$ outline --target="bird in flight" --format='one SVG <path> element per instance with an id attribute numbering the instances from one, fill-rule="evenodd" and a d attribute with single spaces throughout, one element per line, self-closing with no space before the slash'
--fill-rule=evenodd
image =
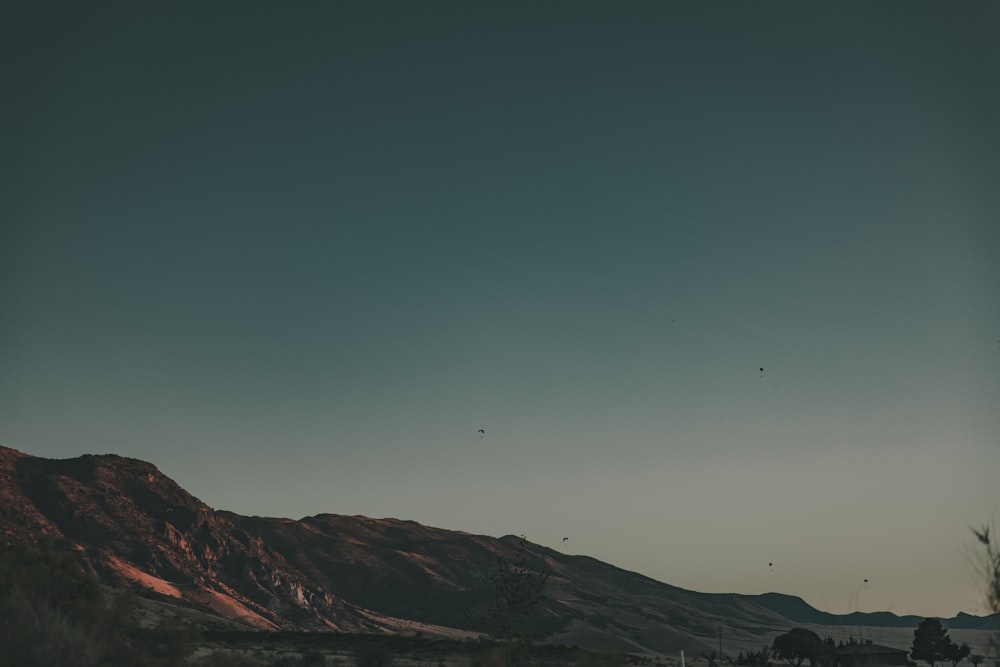
<path id="1" fill-rule="evenodd" d="M 478 430 L 479 435 L 480 433 L 480 438 L 483 438 L 485 434 L 485 429 L 482 429 L 482 428 Z"/>

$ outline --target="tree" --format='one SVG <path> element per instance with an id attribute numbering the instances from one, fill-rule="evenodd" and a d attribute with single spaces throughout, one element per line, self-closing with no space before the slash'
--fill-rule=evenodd
<path id="1" fill-rule="evenodd" d="M 772 655 L 770 646 L 763 645 L 759 652 L 749 651 L 744 655 L 741 651 L 735 660 L 735 664 L 741 667 L 773 667 L 770 659 Z"/>
<path id="2" fill-rule="evenodd" d="M 969 661 L 975 666 L 973 667 L 978 667 L 978 665 L 984 661 L 984 656 L 980 654 L 973 654 L 968 656 Z"/>
<path id="3" fill-rule="evenodd" d="M 820 637 L 813 631 L 803 628 L 796 628 L 783 635 L 776 637 L 771 645 L 774 657 L 785 660 L 794 667 L 799 667 L 807 659 L 812 663 L 815 659 L 818 651 L 822 644 Z"/>
<path id="4" fill-rule="evenodd" d="M 938 619 L 927 618 L 920 622 L 914 632 L 914 638 L 910 652 L 912 659 L 926 661 L 933 667 L 936 662 L 948 660 L 950 648 L 953 644 L 945 629 Z"/>
<path id="5" fill-rule="evenodd" d="M 973 529 L 974 534 L 983 547 L 984 551 L 981 556 L 980 573 L 986 584 L 986 600 L 989 610 L 993 613 L 1000 614 L 1000 549 L 990 536 L 989 526 L 985 526 L 980 530 Z M 993 636 L 992 643 L 995 650 L 1000 651 L 1000 631 Z"/>
<path id="6" fill-rule="evenodd" d="M 502 554 L 498 556 L 497 568 L 489 576 L 494 588 L 494 602 L 483 614 L 469 613 L 470 619 L 487 633 L 488 637 L 503 644 L 507 666 L 522 664 L 526 661 L 527 650 L 534 638 L 522 625 L 541 600 L 544 587 L 551 573 L 544 563 L 538 563 L 529 550 L 526 537 L 522 535 L 518 543 L 514 559 L 509 559 Z"/>
<path id="7" fill-rule="evenodd" d="M 953 667 L 957 667 L 957 663 L 970 655 L 971 650 L 968 644 L 963 642 L 960 646 L 952 642 L 951 642 L 947 649 L 946 659 L 952 663 Z"/>

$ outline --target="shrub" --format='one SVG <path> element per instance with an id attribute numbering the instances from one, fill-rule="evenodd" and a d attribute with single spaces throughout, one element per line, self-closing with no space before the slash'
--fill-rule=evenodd
<path id="1" fill-rule="evenodd" d="M 141 629 L 134 618 L 135 596 L 127 592 L 109 593 L 70 556 L 51 547 L 31 549 L 18 546 L 0 546 L 0 640 L 5 665 L 80 667 L 168 667 L 182 663 L 194 647 L 190 632 L 176 621 L 168 620 L 151 629 Z"/>
<path id="2" fill-rule="evenodd" d="M 356 667 L 391 667 L 393 663 L 393 656 L 389 650 L 383 646 L 375 642 L 368 642 L 355 649 L 354 654 Z"/>

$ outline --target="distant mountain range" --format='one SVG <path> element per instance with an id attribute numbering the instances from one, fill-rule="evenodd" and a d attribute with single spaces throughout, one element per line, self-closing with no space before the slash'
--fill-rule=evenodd
<path id="1" fill-rule="evenodd" d="M 429 527 L 410 521 L 324 514 L 297 520 L 248 516 L 210 509 L 148 463 L 114 455 L 87 455 L 65 460 L 44 459 L 0 446 L 0 542 L 51 545 L 72 552 L 106 584 L 127 587 L 261 629 L 297 629 L 354 632 L 414 632 L 459 638 L 476 632 L 467 614 L 488 605 L 494 595 L 488 576 L 500 557 L 517 558 L 519 539 L 512 536 L 497 538 Z M 821 612 L 797 597 L 773 593 L 761 595 L 704 594 L 671 586 L 584 556 L 569 556 L 528 542 L 528 555 L 551 571 L 542 603 L 529 621 L 549 641 L 591 648 L 663 653 L 683 650 L 695 654 L 716 649 L 721 628 L 727 652 L 759 645 L 775 635 L 799 625 L 891 627 L 915 627 L 922 618 L 882 612 L 838 615 Z M 941 621 L 950 629 L 989 630 L 1000 626 L 1000 618 L 961 614 Z"/>
<path id="2" fill-rule="evenodd" d="M 842 626 L 914 628 L 926 617 L 912 615 L 899 616 L 890 612 L 857 612 L 841 615 L 833 614 L 817 610 L 800 598 L 777 593 L 768 593 L 759 595 L 748 595 L 742 596 L 785 617 L 798 623 L 831 626 Z M 960 612 L 956 617 L 940 619 L 945 626 L 952 629 L 993 630 L 997 629 L 1000 616 L 996 615 L 981 617 Z"/>

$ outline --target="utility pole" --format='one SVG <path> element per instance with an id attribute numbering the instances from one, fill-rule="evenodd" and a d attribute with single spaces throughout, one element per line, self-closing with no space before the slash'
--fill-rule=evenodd
<path id="1" fill-rule="evenodd" d="M 719 662 L 721 665 L 723 656 L 722 649 L 722 626 L 719 626 Z"/>

